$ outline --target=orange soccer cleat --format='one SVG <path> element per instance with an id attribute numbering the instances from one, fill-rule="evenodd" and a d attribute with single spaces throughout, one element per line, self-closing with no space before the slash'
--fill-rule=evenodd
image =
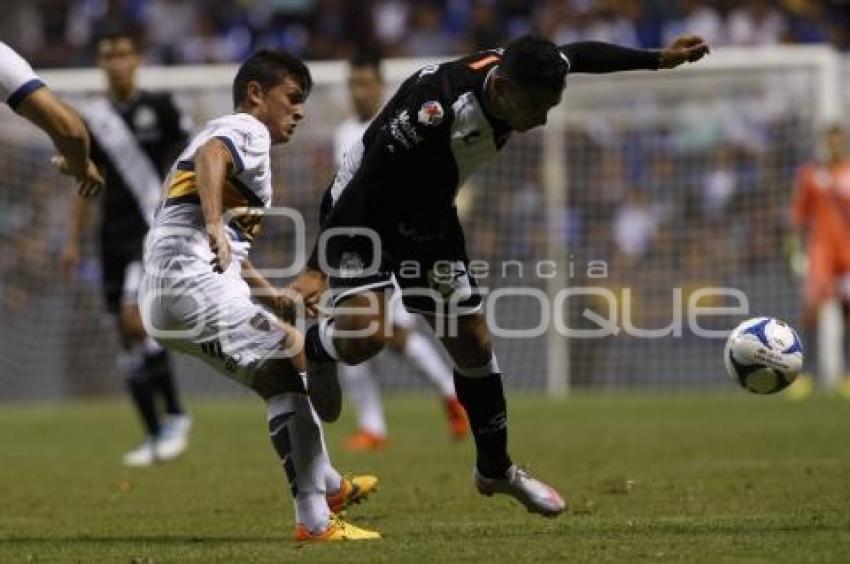
<path id="1" fill-rule="evenodd" d="M 328 506 L 333 513 L 339 513 L 352 505 L 365 500 L 370 494 L 375 492 L 378 481 L 377 477 L 370 475 L 358 475 L 350 477 L 343 477 L 341 488 L 337 493 L 326 495 Z"/>
<path id="2" fill-rule="evenodd" d="M 378 450 L 383 449 L 387 444 L 387 440 L 385 436 L 376 434 L 366 430 L 361 429 L 347 438 L 343 443 L 343 447 L 350 451 L 358 452 Z"/>
<path id="3" fill-rule="evenodd" d="M 445 408 L 449 419 L 450 429 L 450 433 L 453 438 L 457 440 L 465 439 L 469 431 L 469 425 L 466 413 L 459 400 L 455 397 L 451 397 L 444 400 Z"/>

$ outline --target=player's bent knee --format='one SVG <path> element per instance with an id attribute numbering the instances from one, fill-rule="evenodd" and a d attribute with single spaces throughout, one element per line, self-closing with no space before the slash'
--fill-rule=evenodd
<path id="1" fill-rule="evenodd" d="M 284 393 L 306 393 L 303 380 L 299 372 L 288 358 L 273 358 L 267 360 L 256 369 L 250 387 L 259 395 L 265 399 Z"/>
<path id="2" fill-rule="evenodd" d="M 337 348 L 341 359 L 344 363 L 353 365 L 358 364 L 367 360 L 378 354 L 383 348 L 386 342 L 386 337 L 380 334 L 376 333 L 362 337 L 352 338 L 338 337 Z"/>
<path id="3" fill-rule="evenodd" d="M 358 364 L 378 354 L 384 347 L 388 339 L 379 315 L 355 315 L 343 314 L 335 318 L 336 333 L 335 338 L 335 344 L 341 360 L 347 364 Z"/>

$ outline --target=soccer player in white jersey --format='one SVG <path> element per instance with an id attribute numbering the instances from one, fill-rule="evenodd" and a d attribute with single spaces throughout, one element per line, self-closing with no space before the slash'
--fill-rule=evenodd
<path id="1" fill-rule="evenodd" d="M 56 158 L 54 163 L 62 172 L 76 178 L 79 193 L 84 196 L 93 196 L 103 187 L 103 177 L 89 157 L 89 137 L 80 116 L 55 96 L 33 70 L 27 61 L 5 43 L 0 42 L 0 97 L 12 109 L 48 134 L 61 156 Z"/>
<path id="2" fill-rule="evenodd" d="M 395 292 L 390 299 L 388 311 L 392 321 L 391 334 L 387 347 L 409 362 L 434 388 L 442 400 L 447 415 L 451 437 L 462 440 L 468 433 L 468 424 L 465 413 L 455 394 L 452 371 L 429 339 L 416 330 L 416 318 L 403 307 L 400 292 Z M 374 54 L 365 52 L 350 60 L 348 87 L 354 114 L 337 128 L 334 140 L 334 157 L 337 168 L 342 166 L 346 149 L 355 145 L 361 138 L 383 103 L 383 79 L 380 59 Z M 376 450 L 385 446 L 387 431 L 378 385 L 373 376 L 380 370 L 377 360 L 371 359 L 357 365 L 340 365 L 340 371 L 358 420 L 358 430 L 344 441 L 344 446 L 353 451 Z"/>
<path id="3" fill-rule="evenodd" d="M 270 145 L 288 142 L 304 115 L 304 105 L 313 83 L 306 65 L 288 53 L 263 50 L 249 57 L 241 66 L 233 82 L 234 113 L 208 122 L 181 154 L 165 181 L 167 194 L 145 243 L 145 271 L 139 291 L 139 306 L 146 329 L 166 347 L 200 358 L 224 375 L 257 392 L 266 402 L 271 440 L 279 456 L 295 500 L 296 541 L 357 540 L 379 538 L 378 533 L 361 529 L 341 520 L 335 514 L 372 491 L 377 480 L 369 475 L 345 479 L 330 465 L 318 416 L 328 421 L 338 417 L 341 399 L 335 372 L 323 382 L 323 375 L 309 370 L 303 351 L 303 335 L 285 320 L 293 315 L 293 302 L 275 288 L 253 267 L 246 256 L 264 209 L 270 207 L 272 196 Z"/>

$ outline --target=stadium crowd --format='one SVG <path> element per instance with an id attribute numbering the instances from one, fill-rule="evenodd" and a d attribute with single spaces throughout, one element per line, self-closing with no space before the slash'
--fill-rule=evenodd
<path id="1" fill-rule="evenodd" d="M 509 38 L 527 31 L 538 31 L 560 42 L 590 39 L 654 48 L 685 30 L 701 34 L 714 45 L 747 45 L 784 43 L 831 43 L 844 50 L 850 49 L 850 2 L 843 0 L 362 0 L 356 2 L 341 0 L 19 0 L 4 3 L 4 17 L 0 23 L 0 35 L 40 67 L 83 66 L 93 63 L 93 43 L 100 33 L 119 26 L 134 28 L 149 46 L 149 61 L 162 64 L 237 62 L 258 46 L 280 46 L 308 59 L 346 58 L 365 44 L 378 46 L 387 56 L 431 56 L 458 53 L 501 45 Z"/>

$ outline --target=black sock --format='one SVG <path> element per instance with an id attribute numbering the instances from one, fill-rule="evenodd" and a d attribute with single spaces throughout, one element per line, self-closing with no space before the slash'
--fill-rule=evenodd
<path id="1" fill-rule="evenodd" d="M 319 334 L 319 325 L 315 324 L 305 331 L 305 354 L 308 359 L 315 362 L 334 362 L 336 361 L 326 350 L 322 344 Z"/>
<path id="2" fill-rule="evenodd" d="M 500 374 L 494 374 L 484 377 L 465 377 L 454 371 L 454 380 L 457 396 L 468 415 L 477 450 L 477 469 L 483 476 L 493 478 L 505 478 L 505 472 L 513 464 L 507 452 L 507 418 L 505 398 Z"/>
<path id="3" fill-rule="evenodd" d="M 133 370 L 133 372 L 127 380 L 127 385 L 132 399 L 141 417 L 146 430 L 149 435 L 158 436 L 161 430 L 154 399 L 154 386 L 149 374 L 142 366 Z"/>
<path id="4" fill-rule="evenodd" d="M 155 389 L 163 398 L 166 413 L 173 415 L 179 415 L 184 413 L 175 384 L 169 356 L 165 349 L 153 354 L 145 355 L 144 364 L 144 370 L 147 371 Z"/>

